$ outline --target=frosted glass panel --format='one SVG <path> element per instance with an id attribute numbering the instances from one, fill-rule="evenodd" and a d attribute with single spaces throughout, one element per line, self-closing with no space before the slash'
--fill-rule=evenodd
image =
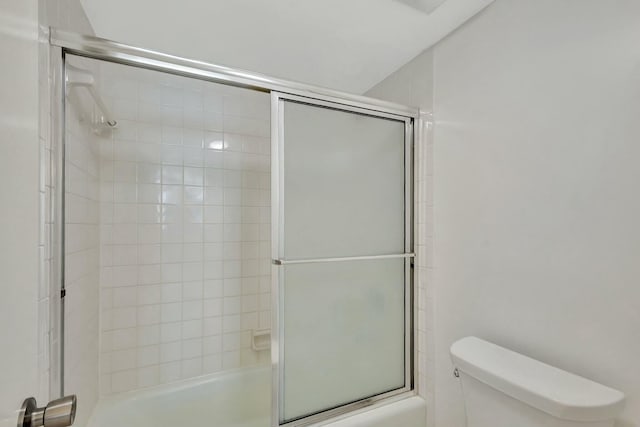
<path id="1" fill-rule="evenodd" d="M 404 253 L 404 213 L 405 153 L 404 149 L 405 125 L 402 121 L 391 120 L 293 102 L 284 101 L 284 255 L 286 259 L 296 259 Z"/>
<path id="2" fill-rule="evenodd" d="M 351 261 L 287 265 L 282 267 L 281 286 L 283 356 L 281 360 L 283 372 L 281 421 L 287 421 L 396 389 L 404 387 L 404 306 L 405 286 L 404 277 L 405 259 L 387 259 L 381 260 Z"/>

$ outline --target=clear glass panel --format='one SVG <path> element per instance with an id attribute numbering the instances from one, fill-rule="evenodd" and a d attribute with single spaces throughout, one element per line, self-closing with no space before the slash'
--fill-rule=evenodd
<path id="1" fill-rule="evenodd" d="M 92 415 L 97 425 L 147 425 L 177 425 L 188 417 L 206 419 L 213 425 L 269 426 L 270 416 L 270 351 L 252 345 L 252 335 L 268 336 L 270 329 L 270 98 L 269 94 L 124 65 L 67 55 L 67 63 L 96 79 L 95 89 L 117 123 L 114 129 L 103 124 L 94 98 L 85 87 L 69 84 L 66 98 L 65 229 L 65 341 L 64 368 L 65 392 L 78 394 L 80 401 L 75 426 L 84 427 Z M 96 404 L 125 392 L 133 402 L 151 386 L 173 391 L 168 405 L 158 393 L 130 411 L 119 405 L 91 414 Z M 169 384 L 181 380 L 179 392 Z"/>
<path id="2" fill-rule="evenodd" d="M 282 361 L 281 396 L 281 421 L 288 421 L 389 391 L 403 387 L 405 383 L 404 327 L 405 259 L 386 259 L 286 265 L 281 268 L 281 299 L 282 309 L 281 340 Z"/>
<path id="3" fill-rule="evenodd" d="M 299 259 L 404 253 L 405 200 L 404 195 L 405 169 L 405 153 L 404 148 L 405 122 L 337 110 L 289 101 L 284 101 L 284 255 L 286 259 Z"/>

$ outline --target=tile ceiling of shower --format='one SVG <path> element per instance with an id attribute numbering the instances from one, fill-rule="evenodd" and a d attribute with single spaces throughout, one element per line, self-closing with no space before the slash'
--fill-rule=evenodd
<path id="1" fill-rule="evenodd" d="M 451 32 L 494 0 L 179 0 L 81 0 L 97 36 L 178 55 L 355 93 L 362 93 Z"/>

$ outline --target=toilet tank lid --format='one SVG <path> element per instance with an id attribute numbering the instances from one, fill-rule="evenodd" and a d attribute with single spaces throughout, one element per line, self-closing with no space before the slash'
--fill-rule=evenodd
<path id="1" fill-rule="evenodd" d="M 516 399 L 558 418 L 573 421 L 599 421 L 613 419 L 621 411 L 624 404 L 624 393 L 600 384 L 475 337 L 466 337 L 455 342 L 450 349 L 453 362 L 458 370 Z"/>

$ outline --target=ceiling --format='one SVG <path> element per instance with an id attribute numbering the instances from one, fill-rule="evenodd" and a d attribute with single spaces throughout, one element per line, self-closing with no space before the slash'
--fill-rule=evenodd
<path id="1" fill-rule="evenodd" d="M 441 39 L 494 0 L 180 0 L 81 0 L 97 36 L 177 55 L 354 93 L 363 93 L 421 52 Z"/>

